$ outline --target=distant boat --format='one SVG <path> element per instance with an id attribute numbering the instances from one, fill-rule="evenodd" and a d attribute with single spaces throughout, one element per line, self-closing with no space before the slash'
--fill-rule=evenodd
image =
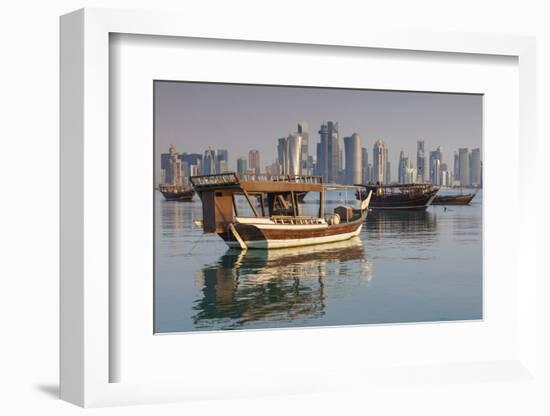
<path id="1" fill-rule="evenodd" d="M 186 188 L 177 186 L 169 185 L 160 185 L 159 190 L 162 194 L 166 200 L 173 201 L 180 201 L 187 202 L 192 201 L 195 191 L 191 188 Z"/>
<path id="2" fill-rule="evenodd" d="M 425 209 L 431 204 L 440 188 L 431 184 L 394 184 L 390 185 L 370 184 L 365 185 L 356 185 L 365 188 L 356 194 L 357 199 L 363 199 L 368 193 L 372 191 L 372 196 L 369 208 L 373 210 L 380 209 Z"/>
<path id="3" fill-rule="evenodd" d="M 469 205 L 470 203 L 476 195 L 477 191 L 472 193 L 466 194 L 444 195 L 440 195 L 435 197 L 432 203 L 434 205 Z"/>
<path id="4" fill-rule="evenodd" d="M 339 206 L 331 213 L 325 214 L 324 207 L 326 188 L 321 177 L 297 175 L 241 175 L 232 172 L 213 175 L 191 176 L 191 181 L 202 202 L 203 216 L 203 233 L 217 233 L 230 248 L 251 249 L 267 249 L 296 247 L 349 240 L 358 235 L 366 218 L 371 194 L 366 195 L 358 208 Z M 315 192 L 320 194 L 318 215 L 311 216 L 302 215 L 297 195 L 306 192 Z M 247 216 L 239 210 L 236 201 L 236 196 L 244 196 L 253 215 Z"/>

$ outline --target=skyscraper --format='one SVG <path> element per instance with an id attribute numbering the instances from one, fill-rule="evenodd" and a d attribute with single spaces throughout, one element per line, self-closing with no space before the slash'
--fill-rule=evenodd
<path id="1" fill-rule="evenodd" d="M 442 154 L 441 147 L 438 147 L 437 150 L 430 152 L 429 165 L 429 179 L 432 184 L 440 185 L 440 166 L 443 161 L 442 158 Z"/>
<path id="2" fill-rule="evenodd" d="M 302 148 L 301 143 L 302 137 L 297 133 L 292 133 L 287 137 L 278 139 L 277 151 L 278 155 L 278 162 L 281 166 L 281 171 L 283 174 L 296 175 L 300 175 L 301 161 L 301 150 Z"/>
<path id="3" fill-rule="evenodd" d="M 196 153 L 183 153 L 179 155 L 181 160 L 182 160 L 184 169 L 184 175 L 188 177 L 202 174 L 202 165 L 203 155 Z"/>
<path id="4" fill-rule="evenodd" d="M 216 172 L 216 162 L 215 151 L 210 148 L 208 148 L 204 153 L 203 164 L 203 174 L 208 175 L 217 173 Z"/>
<path id="5" fill-rule="evenodd" d="M 171 145 L 169 149 L 169 157 L 170 155 L 169 164 L 169 172 L 170 182 L 166 182 L 170 185 L 175 186 L 183 186 L 183 165 L 181 160 L 173 145 Z"/>
<path id="6" fill-rule="evenodd" d="M 344 138 L 345 155 L 345 182 L 348 184 L 359 184 L 362 180 L 362 162 L 361 141 L 360 137 L 357 133 L 353 133 L 352 136 Z"/>
<path id="7" fill-rule="evenodd" d="M 458 153 L 459 171 L 459 178 L 461 186 L 470 186 L 470 180 L 469 157 L 469 152 L 468 148 L 460 148 Z"/>
<path id="8" fill-rule="evenodd" d="M 248 161 L 248 168 L 254 170 L 257 175 L 261 172 L 260 163 L 260 154 L 259 150 L 249 150 Z"/>
<path id="9" fill-rule="evenodd" d="M 407 183 L 405 178 L 406 174 L 406 165 L 409 159 L 404 156 L 404 151 L 402 150 L 401 149 L 399 157 L 398 170 L 398 183 L 401 184 Z"/>
<path id="10" fill-rule="evenodd" d="M 403 183 L 407 184 L 416 183 L 417 181 L 417 172 L 413 165 L 412 161 L 408 158 L 405 158 L 404 178 L 404 182 Z"/>
<path id="11" fill-rule="evenodd" d="M 244 176 L 247 172 L 247 160 L 243 157 L 239 157 L 237 160 L 237 171 L 239 175 Z"/>
<path id="12" fill-rule="evenodd" d="M 477 187 L 481 185 L 481 152 L 479 148 L 474 148 L 476 149 L 472 149 L 470 159 L 470 179 L 471 185 Z"/>
<path id="13" fill-rule="evenodd" d="M 228 171 L 228 150 L 224 149 L 219 149 L 217 150 L 216 159 L 216 173 L 224 173 Z"/>
<path id="14" fill-rule="evenodd" d="M 453 169 L 453 181 L 455 181 L 459 182 L 460 180 L 460 173 L 459 156 L 457 152 L 455 150 L 454 154 Z"/>
<path id="15" fill-rule="evenodd" d="M 389 159 L 388 150 L 387 146 L 384 150 L 385 158 L 386 164 L 385 162 L 384 177 L 384 183 L 386 184 L 390 184 L 391 180 L 391 165 Z"/>
<path id="16" fill-rule="evenodd" d="M 301 137 L 301 160 L 300 173 L 303 174 L 308 175 L 312 174 L 311 170 L 311 166 L 309 158 L 309 127 L 307 122 L 299 122 L 297 128 L 297 132 Z"/>
<path id="17" fill-rule="evenodd" d="M 326 122 L 328 123 L 322 125 L 319 131 L 321 147 L 321 160 L 320 167 L 324 181 L 331 183 L 336 182 L 338 177 L 338 173 L 341 169 L 340 162 L 341 153 L 340 152 L 339 140 L 338 123 L 334 123 L 331 121 Z M 319 160 L 317 162 L 319 165 Z"/>
<path id="18" fill-rule="evenodd" d="M 387 153 L 384 142 L 381 140 L 377 140 L 373 148 L 373 171 L 372 178 L 373 182 L 383 184 L 387 180 L 385 175 L 387 167 L 386 159 Z"/>
<path id="19" fill-rule="evenodd" d="M 425 158 L 424 141 L 419 140 L 418 142 L 417 140 L 417 180 L 420 184 L 425 182 L 425 168 L 426 170 L 425 162 Z"/>
<path id="20" fill-rule="evenodd" d="M 362 183 L 365 184 L 369 182 L 370 180 L 368 168 L 369 165 L 368 160 L 368 152 L 366 148 L 362 148 L 361 151 L 361 155 L 362 175 Z"/>

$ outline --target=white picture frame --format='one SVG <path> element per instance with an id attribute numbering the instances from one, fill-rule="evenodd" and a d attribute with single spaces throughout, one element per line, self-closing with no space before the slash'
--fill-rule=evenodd
<path id="1" fill-rule="evenodd" d="M 61 17 L 61 321 L 60 358 L 61 398 L 81 406 L 97 406 L 177 401 L 200 398 L 263 394 L 273 391 L 297 393 L 341 388 L 343 378 L 366 384 L 381 380 L 406 379 L 408 372 L 383 367 L 358 377 L 351 368 L 330 369 L 330 377 L 320 383 L 317 373 L 304 372 L 272 374 L 260 382 L 256 380 L 229 388 L 194 377 L 181 381 L 112 382 L 111 365 L 119 359 L 110 346 L 113 333 L 110 313 L 115 307 L 111 294 L 118 289 L 109 280 L 112 264 L 109 251 L 110 199 L 109 116 L 109 36 L 114 33 L 313 45 L 331 45 L 335 47 L 375 48 L 446 53 L 497 55 L 517 57 L 519 69 L 519 158 L 519 190 L 520 210 L 526 210 L 535 193 L 526 168 L 535 145 L 535 43 L 533 38 L 503 35 L 361 31 L 360 35 L 354 32 L 301 31 L 299 27 L 288 27 L 283 31 L 276 25 L 253 26 L 243 34 L 235 31 L 231 24 L 208 26 L 176 14 L 93 9 L 83 9 Z M 449 363 L 423 368 L 420 360 L 417 378 L 432 378 L 435 372 L 449 378 L 475 382 L 481 380 L 471 375 L 480 370 L 522 380 L 536 376 L 536 269 L 535 252 L 526 245 L 518 253 L 516 275 L 521 271 L 517 295 L 517 354 L 499 362 Z M 520 215 L 518 237 L 521 242 L 535 241 L 536 216 Z M 329 329 L 325 329 L 325 336 L 337 336 Z"/>

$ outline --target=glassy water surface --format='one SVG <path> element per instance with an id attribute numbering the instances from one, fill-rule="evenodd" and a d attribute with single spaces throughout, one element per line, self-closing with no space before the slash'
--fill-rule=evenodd
<path id="1" fill-rule="evenodd" d="M 157 191 L 155 217 L 155 332 L 174 332 L 360 324 L 482 319 L 482 193 L 478 192 L 470 206 L 433 206 L 424 211 L 371 211 L 358 238 L 345 242 L 291 249 L 238 251 L 229 249 L 216 234 L 204 234 L 195 221 L 202 219 L 202 207 L 197 195 L 192 203 L 166 201 Z M 327 204 L 328 211 L 339 203 L 335 196 L 333 206 Z M 306 197 L 305 211 L 309 205 Z"/>

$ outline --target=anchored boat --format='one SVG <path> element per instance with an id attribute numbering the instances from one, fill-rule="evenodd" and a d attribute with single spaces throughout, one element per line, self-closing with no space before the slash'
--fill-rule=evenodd
<path id="1" fill-rule="evenodd" d="M 162 194 L 166 200 L 177 201 L 183 201 L 187 202 L 192 201 L 195 191 L 191 188 L 186 188 L 182 186 L 168 185 L 163 184 L 159 186 L 159 190 Z"/>
<path id="2" fill-rule="evenodd" d="M 240 175 L 232 172 L 222 174 L 195 176 L 191 177 L 191 181 L 202 202 L 203 212 L 203 233 L 217 233 L 230 248 L 251 249 L 265 249 L 295 247 L 348 240 L 358 234 L 367 215 L 371 194 L 367 194 L 357 208 L 342 205 L 337 207 L 332 213 L 325 213 L 324 205 L 327 186 L 322 183 L 322 178 L 316 176 L 290 175 L 250 174 Z M 297 195 L 305 192 L 319 193 L 319 208 L 316 215 L 303 215 Z M 238 206 L 237 197 L 245 198 L 246 210 Z"/>
<path id="3" fill-rule="evenodd" d="M 467 194 L 445 195 L 439 195 L 435 197 L 432 203 L 434 205 L 469 205 L 472 200 L 476 196 L 477 192 Z"/>
<path id="4" fill-rule="evenodd" d="M 363 199 L 368 193 L 372 192 L 372 199 L 370 203 L 370 209 L 425 209 L 432 203 L 440 187 L 429 184 L 395 184 L 389 185 L 369 184 L 367 185 L 356 185 L 365 189 L 356 193 L 357 199 Z"/>

